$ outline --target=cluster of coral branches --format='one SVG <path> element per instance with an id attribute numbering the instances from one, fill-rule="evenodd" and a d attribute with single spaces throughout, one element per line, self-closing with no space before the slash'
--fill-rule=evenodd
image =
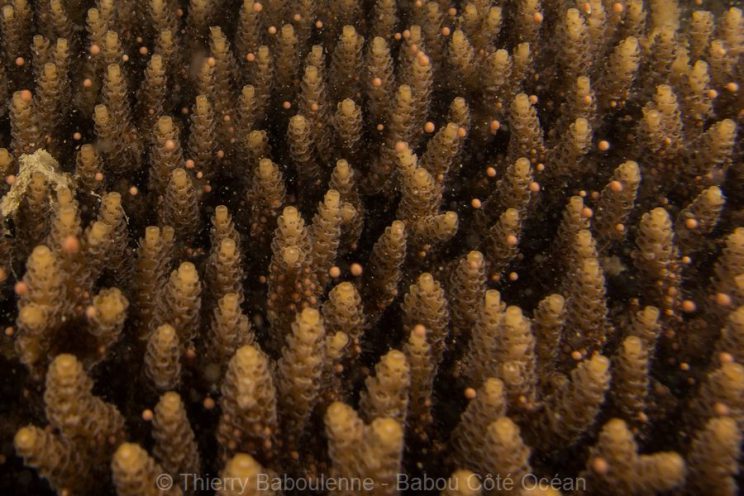
<path id="1" fill-rule="evenodd" d="M 1 487 L 17 494 L 152 496 L 196 493 L 198 476 L 218 478 L 207 486 L 222 496 L 279 494 L 262 479 L 364 481 L 363 488 L 333 483 L 328 494 L 389 496 L 403 492 L 398 476 L 450 480 L 441 494 L 736 495 L 744 421 L 744 164 L 737 129 L 744 119 L 744 24 L 742 9 L 709 0 L 242 0 L 0 0 L 0 221 L 0 306 L 2 379 L 0 425 L 3 447 Z"/>

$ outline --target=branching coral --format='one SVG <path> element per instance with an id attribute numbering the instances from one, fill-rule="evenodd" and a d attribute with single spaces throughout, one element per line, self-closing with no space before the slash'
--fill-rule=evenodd
<path id="1" fill-rule="evenodd" d="M 288 494 L 287 481 L 371 483 L 362 487 L 321 487 L 318 493 L 350 495 L 441 494 L 736 494 L 744 413 L 744 166 L 739 129 L 744 118 L 744 26 L 741 8 L 670 0 L 507 1 L 283 0 L 7 0 L 0 3 L 0 345 L 4 378 L 0 384 L 0 428 L 20 459 L 0 455 L 0 494 L 198 494 L 205 488 L 223 495 Z M 433 491 L 399 485 L 425 476 L 442 482 Z M 161 475 L 172 477 L 173 487 L 158 487 Z M 523 487 L 549 477 L 550 487 Z M 492 488 L 496 479 L 516 486 Z"/>

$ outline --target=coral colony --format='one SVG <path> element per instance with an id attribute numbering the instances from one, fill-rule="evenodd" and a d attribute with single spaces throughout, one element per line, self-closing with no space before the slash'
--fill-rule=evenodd
<path id="1" fill-rule="evenodd" d="M 744 404 L 744 150 L 738 137 L 744 118 L 744 23 L 740 3 L 715 0 L 0 0 L 0 221 L 0 325 L 0 490 L 3 494 L 83 496 L 270 495 L 617 495 L 739 495 Z"/>

